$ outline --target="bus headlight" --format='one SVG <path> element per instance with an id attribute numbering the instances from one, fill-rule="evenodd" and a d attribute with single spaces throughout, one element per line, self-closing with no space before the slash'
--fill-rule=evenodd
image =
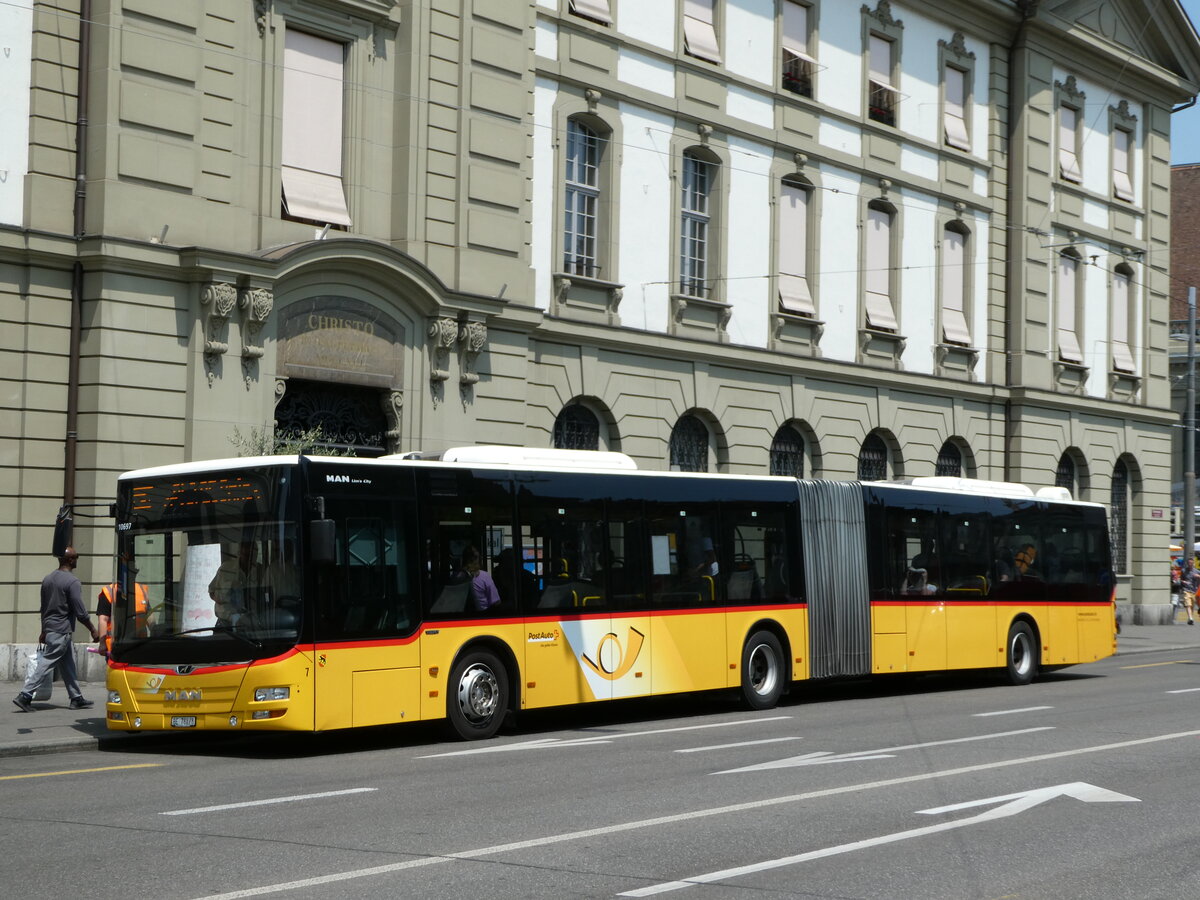
<path id="1" fill-rule="evenodd" d="M 115 704 L 119 705 L 121 702 L 121 696 L 119 691 L 109 689 L 107 702 L 110 704 Z"/>
<path id="2" fill-rule="evenodd" d="M 277 687 L 255 688 L 254 697 L 255 702 L 262 702 L 284 700 L 290 699 L 290 688 L 286 686 L 281 686 Z"/>

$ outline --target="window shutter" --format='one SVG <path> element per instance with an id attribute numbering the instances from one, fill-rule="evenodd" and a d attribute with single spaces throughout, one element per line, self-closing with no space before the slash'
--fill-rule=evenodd
<path id="1" fill-rule="evenodd" d="M 943 338 L 946 342 L 970 346 L 971 338 L 964 311 L 966 275 L 966 235 L 949 228 L 943 232 L 942 252 L 942 322 Z"/>
<path id="2" fill-rule="evenodd" d="M 1081 182 L 1081 173 L 1076 151 L 1077 147 L 1077 128 L 1078 112 L 1072 108 L 1063 106 L 1059 108 L 1059 155 L 1060 175 L 1064 179 L 1076 182 Z"/>
<path id="3" fill-rule="evenodd" d="M 351 222 L 346 205 L 342 177 L 344 48 L 342 44 L 288 29 L 285 35 L 282 142 L 282 176 L 284 200 L 288 214 L 294 217 L 348 226 Z"/>
<path id="4" fill-rule="evenodd" d="M 1113 135 L 1113 181 L 1114 193 L 1117 198 L 1131 202 L 1134 200 L 1134 192 L 1130 177 L 1131 133 L 1122 129 L 1117 129 Z"/>
<path id="5" fill-rule="evenodd" d="M 783 7 L 783 23 L 782 44 L 783 48 L 803 58 L 811 59 L 808 49 L 808 8 L 801 4 L 785 0 Z"/>
<path id="6" fill-rule="evenodd" d="M 894 331 L 899 329 L 890 294 L 891 275 L 890 271 L 891 231 L 892 214 L 873 208 L 868 210 L 865 270 L 866 321 L 871 327 Z"/>
<path id="7" fill-rule="evenodd" d="M 1135 370 L 1134 360 L 1129 345 L 1130 293 L 1131 280 L 1129 276 L 1118 272 L 1114 275 L 1112 305 L 1112 338 L 1111 342 L 1114 370 L 1133 374 Z"/>
<path id="8" fill-rule="evenodd" d="M 779 296 L 781 308 L 785 311 L 804 316 L 815 316 L 815 308 L 807 279 L 808 233 L 808 190 L 798 185 L 783 183 L 779 208 Z"/>
<path id="9" fill-rule="evenodd" d="M 876 83 L 894 90 L 892 83 L 892 42 L 884 38 L 871 34 L 869 46 L 869 67 L 870 79 Z"/>
<path id="10" fill-rule="evenodd" d="M 1060 360 L 1082 365 L 1083 359 L 1076 333 L 1076 311 L 1078 260 L 1071 256 L 1059 255 L 1059 267 L 1057 300 L 1058 348 Z"/>
<path id="11" fill-rule="evenodd" d="M 716 63 L 721 63 L 720 51 L 715 30 L 713 7 L 713 0 L 685 0 L 684 32 L 685 42 L 685 51 L 690 55 Z"/>
<path id="12" fill-rule="evenodd" d="M 606 24 L 612 24 L 612 20 L 609 5 L 609 0 L 571 0 L 571 10 L 576 14 Z"/>
<path id="13" fill-rule="evenodd" d="M 945 141 L 948 145 L 965 150 L 970 150 L 970 142 L 965 119 L 966 85 L 966 72 L 947 65 L 945 69 L 944 92 L 944 123 Z"/>

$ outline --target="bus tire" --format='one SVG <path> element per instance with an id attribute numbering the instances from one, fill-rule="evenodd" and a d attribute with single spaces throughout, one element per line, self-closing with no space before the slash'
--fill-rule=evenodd
<path id="1" fill-rule="evenodd" d="M 480 650 L 461 656 L 453 667 L 447 687 L 447 716 L 453 733 L 464 740 L 484 739 L 494 735 L 504 720 L 508 703 L 508 676 L 504 667 L 493 653 Z"/>
<path id="2" fill-rule="evenodd" d="M 1006 666 L 1007 678 L 1012 685 L 1026 685 L 1033 681 L 1039 669 L 1037 647 L 1033 631 L 1026 622 L 1017 621 L 1010 627 L 1006 647 Z"/>
<path id="3" fill-rule="evenodd" d="M 757 631 L 751 635 L 744 646 L 741 665 L 741 689 L 743 701 L 749 708 L 759 710 L 771 709 L 776 706 L 785 686 L 784 666 L 782 648 L 775 635 L 767 631 Z"/>

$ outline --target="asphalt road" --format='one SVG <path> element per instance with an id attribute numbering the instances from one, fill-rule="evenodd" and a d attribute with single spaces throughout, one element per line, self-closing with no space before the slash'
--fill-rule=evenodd
<path id="1" fill-rule="evenodd" d="M 1179 898 L 1200 896 L 1200 828 L 1196 784 L 1200 739 L 1200 654 L 1200 649 L 1122 656 L 1052 674 L 1027 687 L 1008 687 L 991 676 L 947 676 L 802 687 L 773 712 L 746 712 L 726 697 L 679 698 L 530 716 L 495 740 L 470 745 L 443 740 L 437 729 L 420 725 L 331 735 L 215 740 L 196 735 L 121 749 L 0 759 L 0 868 L 8 896 L 86 896 L 96 898 L 389 898 L 686 896 L 692 898 L 1039 898 Z"/>

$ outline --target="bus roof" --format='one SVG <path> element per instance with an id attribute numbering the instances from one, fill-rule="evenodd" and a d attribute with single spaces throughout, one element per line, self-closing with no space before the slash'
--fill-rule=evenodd
<path id="1" fill-rule="evenodd" d="M 625 454 L 603 451 L 566 451 L 547 448 L 526 448 L 502 446 L 455 447 L 444 452 L 441 459 L 418 458 L 415 454 L 399 454 L 374 458 L 319 456 L 306 456 L 317 463 L 362 466 L 415 467 L 441 466 L 458 469 L 478 468 L 543 471 L 548 470 L 600 474 L 620 474 L 649 477 L 706 477 L 724 480 L 796 481 L 787 476 L 659 471 L 638 469 L 635 461 Z M 1045 487 L 1034 490 L 1023 484 L 938 476 L 912 478 L 905 481 L 860 482 L 867 486 L 901 490 L 913 490 L 1016 499 L 1035 499 L 1050 502 L 1097 506 L 1102 504 L 1074 500 L 1064 488 Z M 118 481 L 210 473 L 215 471 L 298 465 L 302 457 L 289 455 L 227 458 L 173 464 L 130 471 L 120 475 Z"/>

